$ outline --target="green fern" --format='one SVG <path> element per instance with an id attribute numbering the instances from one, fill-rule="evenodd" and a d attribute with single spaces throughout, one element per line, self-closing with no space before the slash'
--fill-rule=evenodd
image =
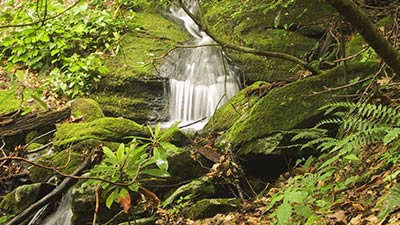
<path id="1" fill-rule="evenodd" d="M 400 184 L 397 184 L 397 185 L 393 187 L 389 193 L 384 197 L 384 200 L 379 204 L 383 207 L 382 208 L 378 216 L 378 217 L 381 221 L 385 219 L 391 212 L 400 206 Z"/>
<path id="2" fill-rule="evenodd" d="M 327 151 L 343 151 L 343 153 L 348 153 L 362 145 L 369 144 L 377 142 L 381 142 L 385 145 L 389 144 L 399 138 L 400 134 L 400 128 L 397 127 L 400 120 L 400 114 L 397 109 L 381 105 L 376 105 L 365 103 L 339 102 L 333 102 L 320 108 L 325 111 L 324 115 L 332 115 L 333 117 L 322 120 L 313 128 L 303 130 L 293 137 L 292 141 L 303 139 L 310 140 L 302 146 L 302 149 L 313 147 L 322 152 Z M 329 130 L 322 128 L 331 125 L 339 126 L 339 130 L 336 137 L 327 137 L 328 131 Z"/>

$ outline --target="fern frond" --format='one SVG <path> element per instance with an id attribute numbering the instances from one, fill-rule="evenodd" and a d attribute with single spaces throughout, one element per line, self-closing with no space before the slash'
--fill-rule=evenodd
<path id="1" fill-rule="evenodd" d="M 379 213 L 378 217 L 381 221 L 395 209 L 400 206 L 400 184 L 398 184 L 392 188 L 389 194 L 387 194 L 383 201 L 383 208 L 381 212 Z"/>
<path id="2" fill-rule="evenodd" d="M 291 141 L 296 141 L 302 139 L 314 139 L 326 136 L 327 131 L 326 129 L 312 128 L 310 129 L 305 129 L 301 131 L 301 132 L 297 134 L 293 137 L 292 137 Z"/>
<path id="3" fill-rule="evenodd" d="M 317 123 L 317 125 L 315 125 L 315 128 L 317 128 L 324 125 L 330 125 L 335 124 L 339 125 L 342 124 L 343 120 L 343 119 L 339 117 L 336 117 L 332 118 L 324 119 Z"/>

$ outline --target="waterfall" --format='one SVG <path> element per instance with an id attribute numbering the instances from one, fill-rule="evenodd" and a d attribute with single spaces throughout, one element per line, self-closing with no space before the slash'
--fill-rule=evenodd
<path id="1" fill-rule="evenodd" d="M 56 211 L 49 216 L 46 220 L 41 223 L 43 225 L 70 225 L 73 214 L 71 207 L 71 191 L 68 191 L 63 197 Z"/>
<path id="2" fill-rule="evenodd" d="M 181 125 L 189 124 L 196 121 L 212 116 L 216 109 L 222 105 L 240 89 L 240 82 L 233 67 L 229 64 L 228 60 L 220 48 L 205 32 L 201 31 L 194 21 L 185 13 L 183 9 L 173 7 L 170 9 L 172 18 L 183 26 L 194 39 L 186 43 L 184 47 L 176 50 L 166 59 L 164 64 L 160 68 L 161 76 L 169 78 L 169 91 L 168 95 L 169 101 L 169 119 L 171 122 L 178 121 L 182 121 Z M 187 1 L 189 10 L 193 13 L 197 12 L 196 1 Z M 201 123 L 197 123 L 190 129 L 201 129 L 207 121 L 206 119 Z"/>

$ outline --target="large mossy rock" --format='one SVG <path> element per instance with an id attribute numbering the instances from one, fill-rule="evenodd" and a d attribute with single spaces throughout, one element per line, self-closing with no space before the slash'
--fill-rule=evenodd
<path id="1" fill-rule="evenodd" d="M 265 95 L 270 85 L 269 83 L 263 81 L 259 81 L 247 87 L 246 87 L 236 94 L 230 99 L 228 104 L 225 104 L 219 108 L 209 120 L 203 130 L 210 132 L 216 132 L 228 130 L 235 122 L 238 119 L 243 115 L 247 113 L 261 97 Z"/>
<path id="2" fill-rule="evenodd" d="M 3 114 L 9 113 L 17 110 L 21 108 L 20 107 L 21 101 L 17 99 L 16 93 L 12 90 L 1 90 L 0 88 L 0 115 Z"/>
<path id="3" fill-rule="evenodd" d="M 288 131 L 296 127 L 301 124 L 305 125 L 305 123 L 320 113 L 318 109 L 329 102 L 343 100 L 334 96 L 338 94 L 343 94 L 343 89 L 326 92 L 326 88 L 333 88 L 345 84 L 342 66 L 338 66 L 319 75 L 296 81 L 279 88 L 272 89 L 255 104 L 248 113 L 241 116 L 229 130 L 225 137 L 235 145 L 242 145 L 251 141 L 266 137 L 280 131 Z M 373 73 L 377 66 L 373 63 L 355 63 L 349 65 L 348 72 L 350 80 L 359 77 L 365 77 Z"/>
<path id="4" fill-rule="evenodd" d="M 71 111 L 71 115 L 75 118 L 82 118 L 85 122 L 89 122 L 94 120 L 100 118 L 104 117 L 104 114 L 99 105 L 95 100 L 86 98 L 77 98 L 79 99 L 75 99 L 72 101 L 70 103 L 72 109 Z"/>
<path id="5" fill-rule="evenodd" d="M 238 209 L 240 205 L 240 199 L 234 198 L 219 198 L 217 199 L 203 199 L 197 202 L 193 205 L 184 211 L 183 214 L 187 217 L 193 219 L 199 219 L 212 217 L 219 213 L 224 213 L 231 212 Z"/>
<path id="6" fill-rule="evenodd" d="M 51 191 L 54 187 L 50 185 L 39 183 L 30 184 L 24 185 L 18 187 L 8 194 L 1 200 L 0 205 L 0 212 L 11 214 L 17 214 L 21 212 L 32 204 L 39 200 Z"/>
<path id="7" fill-rule="evenodd" d="M 130 118 L 141 123 L 152 120 L 163 118 L 165 113 L 164 93 L 165 80 L 159 77 L 156 68 L 162 61 L 162 56 L 177 45 L 189 39 L 188 35 L 176 25 L 150 7 L 135 12 L 132 22 L 137 28 L 122 37 L 118 54 L 114 57 L 108 59 L 107 64 L 110 69 L 110 73 L 105 76 L 98 90 L 93 96 L 100 105 L 107 116 Z"/>
<path id="8" fill-rule="evenodd" d="M 84 158 L 84 154 L 72 151 L 68 149 L 69 150 L 65 150 L 51 154 L 42 156 L 35 161 L 39 164 L 50 167 L 55 168 L 59 171 L 65 174 L 70 174 L 83 162 Z M 63 178 L 54 172 L 50 170 L 39 167 L 33 166 L 29 170 L 29 176 L 33 182 L 47 182 L 52 176 L 58 175 L 58 178 L 63 179 Z"/>
<path id="9" fill-rule="evenodd" d="M 87 140 L 92 140 L 112 142 L 117 141 L 121 142 L 125 138 L 131 136 L 136 136 L 147 137 L 150 135 L 148 129 L 137 123 L 131 120 L 122 118 L 117 118 L 105 117 L 94 120 L 90 122 L 78 123 L 65 123 L 58 126 L 54 138 L 53 142 L 55 146 L 59 149 L 66 149 L 63 147 L 68 147 L 79 142 Z"/>
<path id="10" fill-rule="evenodd" d="M 286 6 L 288 2 L 277 3 L 276 1 L 268 0 L 257 0 L 250 3 L 244 3 L 240 1 L 228 0 L 216 1 L 218 0 L 209 0 L 205 2 L 205 14 L 210 26 L 211 32 L 216 36 L 228 42 L 251 47 L 267 51 L 273 51 L 284 52 L 305 59 L 309 55 L 312 50 L 316 48 L 319 40 L 323 34 L 328 28 L 328 21 L 335 11 L 327 4 L 321 0 L 312 1 L 302 0 L 293 1 L 290 6 Z M 304 71 L 293 63 L 284 60 L 273 58 L 268 58 L 227 50 L 228 54 L 236 65 L 240 66 L 246 75 L 247 80 L 251 82 L 262 80 L 270 82 L 289 79 L 303 75 Z"/>

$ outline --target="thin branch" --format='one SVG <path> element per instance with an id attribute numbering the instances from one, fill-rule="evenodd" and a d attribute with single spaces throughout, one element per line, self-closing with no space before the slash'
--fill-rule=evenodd
<path id="1" fill-rule="evenodd" d="M 75 3 L 63 11 L 53 16 L 49 17 L 44 17 L 44 18 L 34 22 L 22 24 L 14 24 L 4 25 L 0 26 L 0 29 L 5 28 L 17 27 L 21 27 L 32 26 L 38 24 L 43 23 L 49 20 L 54 19 L 62 15 L 76 6 L 81 2 L 81 0 L 77 0 Z"/>
<path id="2" fill-rule="evenodd" d="M 196 18 L 195 17 L 185 5 L 183 2 L 183 0 L 179 0 L 180 4 L 182 8 L 192 19 L 198 26 L 203 28 L 203 30 L 207 35 L 224 48 L 226 48 L 241 52 L 248 53 L 252 54 L 266 57 L 270 57 L 282 59 L 290 61 L 300 65 L 311 72 L 312 74 L 316 75 L 321 73 L 319 70 L 311 66 L 306 62 L 292 55 L 286 54 L 286 53 L 270 51 L 265 51 L 248 47 L 233 44 L 225 42 L 215 36 L 209 31 L 207 27 L 203 27 Z"/>
<path id="3" fill-rule="evenodd" d="M 362 83 L 373 78 L 368 77 L 366 78 L 365 78 L 353 83 L 351 83 L 337 87 L 325 87 L 324 86 L 325 90 L 317 92 L 313 92 L 313 93 L 309 95 L 305 95 L 308 97 L 316 95 L 330 92 L 339 90 L 348 88 L 355 85 Z"/>

